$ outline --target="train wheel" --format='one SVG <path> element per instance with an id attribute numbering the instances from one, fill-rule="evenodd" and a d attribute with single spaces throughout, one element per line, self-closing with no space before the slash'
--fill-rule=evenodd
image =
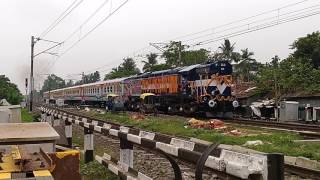
<path id="1" fill-rule="evenodd" d="M 168 114 L 174 115 L 175 114 L 179 112 L 178 109 L 179 111 L 179 107 L 176 105 L 172 105 L 168 106 Z"/>
<path id="2" fill-rule="evenodd" d="M 187 104 L 183 106 L 183 111 L 187 116 L 188 114 L 188 116 L 193 114 L 196 110 L 196 107 L 192 104 Z"/>

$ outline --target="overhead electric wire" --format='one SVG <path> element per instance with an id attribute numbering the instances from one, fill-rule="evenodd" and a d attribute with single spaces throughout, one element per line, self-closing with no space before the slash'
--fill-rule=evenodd
<path id="1" fill-rule="evenodd" d="M 266 18 L 243 24 L 225 29 L 218 31 L 206 34 L 192 38 L 183 41 L 184 43 L 187 42 L 194 41 L 194 40 L 202 38 L 223 32 L 229 31 L 235 29 L 243 27 L 248 27 L 252 25 L 257 23 L 262 22 L 273 19 L 277 19 L 283 16 L 291 14 L 302 11 L 309 9 L 314 10 L 316 10 L 311 8 L 319 7 L 320 5 L 320 4 L 316 4 L 318 5 L 315 5 L 304 8 L 297 10 L 292 11 L 281 14 L 276 15 L 271 17 Z"/>
<path id="2" fill-rule="evenodd" d="M 83 26 L 87 23 L 101 10 L 109 1 L 110 0 L 105 0 L 90 16 L 72 33 L 64 40 L 64 42 L 69 40 L 72 37 L 78 32 L 82 29 Z"/>
<path id="3" fill-rule="evenodd" d="M 286 23 L 302 19 L 316 15 L 320 14 L 320 11 L 316 11 L 318 12 L 314 12 L 304 15 L 302 15 L 298 17 L 293 17 L 289 19 L 282 19 L 278 21 L 270 22 L 263 25 L 259 25 L 246 30 L 239 31 L 235 32 L 225 35 L 221 36 L 211 39 L 203 41 L 201 41 L 192 45 L 193 46 L 203 45 L 211 43 L 222 40 L 226 38 L 234 37 L 237 36 L 260 30 Z"/>
<path id="4" fill-rule="evenodd" d="M 127 3 L 130 0 L 127 0 L 125 1 L 120 5 L 112 12 L 107 16 L 103 19 L 97 24 L 89 31 L 86 34 L 79 38 L 79 40 L 74 43 L 66 50 L 60 55 L 60 57 L 67 53 L 68 52 L 73 48 L 81 41 L 85 38 L 101 25 L 107 20 Z"/>
<path id="5" fill-rule="evenodd" d="M 220 28 L 232 25 L 233 24 L 239 23 L 251 19 L 273 12 L 279 11 L 279 10 L 294 6 L 305 2 L 310 0 L 305 0 L 301 1 L 283 6 L 279 8 L 263 12 L 256 15 L 252 16 L 246 18 L 221 25 L 214 27 L 216 28 Z M 320 6 L 318 3 L 317 5 L 311 6 L 297 10 L 288 12 L 271 17 L 258 20 L 246 23 L 246 24 L 222 30 L 219 32 L 211 33 L 207 35 L 203 35 L 203 37 L 214 34 L 227 31 L 230 30 L 241 27 L 248 26 L 248 24 L 253 24 L 258 22 L 262 22 L 268 20 L 277 18 L 290 14 L 301 11 L 319 6 Z M 201 31 L 183 36 L 180 36 L 180 38 L 187 37 L 191 35 L 199 34 L 203 32 L 205 32 L 212 29 L 212 28 Z M 191 41 L 197 39 L 202 38 L 202 36 L 200 37 L 198 37 L 186 40 L 187 41 Z M 106 66 L 106 65 L 93 69 L 96 70 L 101 69 L 101 68 Z M 151 46 L 147 46 L 141 49 L 143 49 L 143 50 Z M 87 73 L 89 71 L 88 69 Z M 108 70 L 110 69 L 109 67 Z"/>
<path id="6" fill-rule="evenodd" d="M 192 33 L 174 38 L 170 40 L 172 40 L 179 39 L 192 36 L 199 34 L 215 29 L 220 29 L 224 27 L 230 26 L 230 25 L 239 23 L 244 22 L 251 19 L 256 18 L 263 15 L 269 14 L 273 12 L 277 12 L 279 13 L 280 11 L 281 10 L 298 5 L 306 2 L 311 0 L 304 0 L 298 2 L 289 4 L 278 8 L 260 13 L 249 17 L 234 21 L 221 25 L 203 30 L 198 32 Z M 286 13 L 282 14 L 279 14 L 276 16 L 267 18 L 269 19 L 280 18 L 278 17 L 283 16 L 291 13 Z M 233 37 L 237 35 L 238 34 L 231 33 L 227 35 L 228 37 L 232 36 Z M 108 65 L 104 65 L 94 69 L 95 70 L 97 70 L 107 66 Z M 251 30 L 251 32 L 254 31 L 267 28 L 268 27 L 264 27 L 262 28 Z M 252 22 L 246 23 L 245 26 L 246 26 L 249 24 L 255 23 L 258 21 L 254 21 Z M 150 45 L 140 49 L 144 50 L 150 47 Z M 245 34 L 250 32 L 245 32 L 241 31 L 241 33 Z M 220 40 L 224 39 L 227 36 L 222 36 L 220 37 L 225 37 L 218 40 Z M 285 22 L 277 22 L 280 24 L 287 23 Z M 201 45 L 203 44 L 196 44 L 192 46 L 194 46 Z M 303 9 L 302 9 L 295 11 L 302 11 Z M 107 70 L 113 69 L 111 68 L 107 68 Z M 306 8 L 303 8 L 305 9 L 312 8 L 310 7 Z M 269 27 L 275 26 L 274 24 Z M 200 41 L 200 43 L 205 43 L 201 41 Z M 304 18 L 306 17 L 302 17 L 300 19 Z M 294 11 L 290 12 L 293 13 Z M 262 20 L 257 20 L 260 21 Z M 295 20 L 290 20 L 293 21 Z M 90 70 L 86 71 L 87 72 Z"/>
<path id="7" fill-rule="evenodd" d="M 79 0 L 74 0 L 76 1 L 73 1 L 61 15 L 48 27 L 45 31 L 40 34 L 40 37 L 44 37 L 45 36 L 50 32 L 64 19 L 75 9 L 84 1 L 82 0 L 80 0 L 75 6 L 74 4 Z"/>
<path id="8" fill-rule="evenodd" d="M 282 9 L 283 9 L 294 6 L 304 3 L 311 0 L 303 0 L 298 2 L 297 2 L 286 5 L 278 8 L 266 11 L 263 12 L 252 16 L 237 20 L 224 24 L 209 28 L 196 32 L 188 34 L 181 36 L 180 36 L 166 40 L 167 41 L 180 39 L 191 36 L 199 34 L 216 29 L 227 26 L 241 22 L 251 19 L 256 18 L 256 17 L 271 13 L 272 12 L 276 12 Z"/>

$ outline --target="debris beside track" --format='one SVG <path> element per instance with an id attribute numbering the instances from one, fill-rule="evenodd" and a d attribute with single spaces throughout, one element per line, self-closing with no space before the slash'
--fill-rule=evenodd
<path id="1" fill-rule="evenodd" d="M 187 124 L 188 125 L 193 128 L 197 128 L 210 129 L 222 129 L 227 127 L 225 125 L 224 127 L 224 122 L 220 120 L 216 119 L 213 119 L 209 121 L 206 121 L 198 120 L 194 118 L 193 118 L 189 120 Z"/>
<path id="2" fill-rule="evenodd" d="M 208 121 L 196 120 L 198 119 L 192 118 L 187 123 L 188 126 L 192 128 L 197 128 L 213 130 L 213 129 L 216 130 L 220 131 L 224 134 L 234 136 L 239 136 L 245 134 L 241 132 L 241 131 L 230 126 L 224 125 L 226 124 L 222 121 L 218 119 L 212 119 Z"/>
<path id="3" fill-rule="evenodd" d="M 130 116 L 131 119 L 136 120 L 138 121 L 143 120 L 145 119 L 145 115 L 140 113 L 131 113 Z"/>

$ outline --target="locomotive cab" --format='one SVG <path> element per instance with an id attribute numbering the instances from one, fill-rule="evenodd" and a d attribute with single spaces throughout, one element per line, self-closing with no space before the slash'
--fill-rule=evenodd
<path id="1" fill-rule="evenodd" d="M 154 95 L 156 94 L 150 93 L 145 93 L 140 96 L 141 101 L 141 105 L 140 110 L 142 113 L 157 113 L 158 109 L 157 111 L 157 105 L 159 105 L 159 101 L 157 100 L 159 100 L 158 96 Z"/>

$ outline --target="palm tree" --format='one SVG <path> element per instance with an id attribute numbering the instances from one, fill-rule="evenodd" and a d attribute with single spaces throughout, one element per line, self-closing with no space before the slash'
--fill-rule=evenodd
<path id="1" fill-rule="evenodd" d="M 147 57 L 147 61 L 141 61 L 144 63 L 143 70 L 144 72 L 148 72 L 151 71 L 154 66 L 158 63 L 157 61 L 157 57 L 158 55 L 154 53 L 151 53 L 146 55 Z"/>
<path id="2" fill-rule="evenodd" d="M 239 60 L 239 53 L 234 52 L 235 47 L 235 43 L 234 43 L 231 45 L 230 41 L 227 39 L 225 39 L 223 45 L 222 43 L 220 47 L 219 45 L 219 49 L 223 52 L 219 55 L 223 58 L 227 59 L 228 61 L 233 62 L 231 61 L 238 62 Z"/>
<path id="3" fill-rule="evenodd" d="M 241 52 L 241 59 L 247 61 L 251 61 L 255 59 L 252 59 L 253 54 L 254 56 L 254 52 L 249 52 L 248 48 L 244 49 L 242 49 Z"/>
<path id="4" fill-rule="evenodd" d="M 251 57 L 254 55 L 254 52 L 250 52 L 247 47 L 246 49 L 241 49 L 241 62 L 237 65 L 237 69 L 238 67 L 240 74 L 241 72 L 242 77 L 246 77 L 248 82 L 249 80 L 250 82 L 250 71 L 254 69 L 254 65 L 256 64 L 256 60 Z"/>

